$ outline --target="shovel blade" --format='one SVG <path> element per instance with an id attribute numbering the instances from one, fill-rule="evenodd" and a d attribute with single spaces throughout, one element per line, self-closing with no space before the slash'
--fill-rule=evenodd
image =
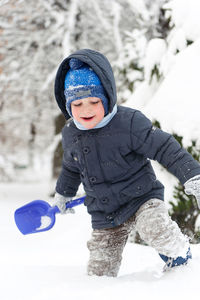
<path id="1" fill-rule="evenodd" d="M 18 228 L 22 234 L 27 235 L 25 234 L 37 233 L 42 231 L 46 231 L 50 229 L 54 226 L 55 220 L 55 215 L 57 207 L 55 207 L 56 209 L 55 210 L 50 206 L 48 202 L 41 200 L 35 200 L 21 207 L 15 211 L 15 222 Z"/>

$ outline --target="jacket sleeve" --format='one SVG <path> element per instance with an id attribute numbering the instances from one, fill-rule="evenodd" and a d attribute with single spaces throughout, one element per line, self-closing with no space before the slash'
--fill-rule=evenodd
<path id="1" fill-rule="evenodd" d="M 56 184 L 56 192 L 66 197 L 74 197 L 76 194 L 79 186 L 81 182 L 79 169 L 75 165 L 69 149 L 70 142 L 68 139 L 68 135 L 66 131 L 67 127 L 65 126 L 62 131 L 62 145 L 64 153 L 63 154 L 62 166 L 61 171 Z"/>
<path id="2" fill-rule="evenodd" d="M 65 160 L 64 155 L 63 157 L 62 168 L 56 184 L 56 192 L 66 197 L 74 197 L 76 194 L 79 186 L 81 182 L 80 177 L 78 170 L 69 165 Z"/>
<path id="3" fill-rule="evenodd" d="M 183 148 L 180 145 L 172 135 L 154 127 L 149 119 L 144 116 L 140 111 L 136 111 L 132 117 L 131 132 L 131 138 L 132 146 L 133 150 L 140 154 L 141 154 L 150 159 L 155 160 L 162 164 L 165 168 L 179 179 L 182 184 L 192 177 L 200 174 L 200 164 Z"/>

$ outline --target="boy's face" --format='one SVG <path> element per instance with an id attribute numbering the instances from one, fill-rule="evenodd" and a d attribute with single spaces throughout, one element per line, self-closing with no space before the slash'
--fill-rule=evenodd
<path id="1" fill-rule="evenodd" d="M 71 103 L 71 108 L 72 114 L 75 120 L 85 127 L 87 129 L 91 129 L 95 127 L 104 117 L 104 108 L 101 99 L 96 97 L 88 97 L 90 98 L 79 99 L 81 100 L 76 100 Z"/>

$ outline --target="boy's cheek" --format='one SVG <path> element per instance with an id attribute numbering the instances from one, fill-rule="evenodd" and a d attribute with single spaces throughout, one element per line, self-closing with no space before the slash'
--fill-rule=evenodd
<path id="1" fill-rule="evenodd" d="M 74 118 L 77 118 L 78 116 L 78 109 L 76 107 L 72 106 L 71 109 L 72 114 Z"/>

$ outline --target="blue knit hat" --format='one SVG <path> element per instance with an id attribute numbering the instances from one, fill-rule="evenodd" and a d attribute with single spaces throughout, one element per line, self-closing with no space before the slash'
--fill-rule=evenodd
<path id="1" fill-rule="evenodd" d="M 81 61 L 75 58 L 71 58 L 69 62 L 70 69 L 67 73 L 65 78 L 64 89 L 64 93 L 66 100 L 66 108 L 69 114 L 72 116 L 71 109 L 71 102 L 80 99 L 91 97 L 97 97 L 101 99 L 105 112 L 106 116 L 108 112 L 108 101 L 105 90 L 99 78 L 95 72 L 88 65 Z"/>

